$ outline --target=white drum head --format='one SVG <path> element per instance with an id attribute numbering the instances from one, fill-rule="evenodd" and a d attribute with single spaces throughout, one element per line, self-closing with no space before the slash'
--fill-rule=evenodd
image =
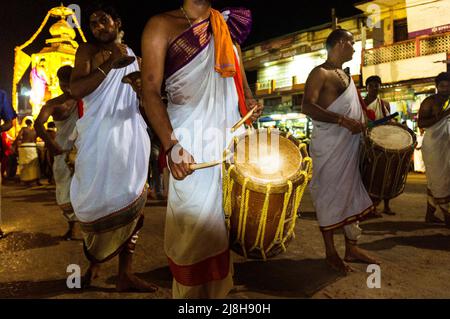
<path id="1" fill-rule="evenodd" d="M 370 130 L 369 134 L 369 138 L 373 141 L 373 143 L 385 149 L 394 150 L 401 150 L 410 147 L 414 142 L 413 138 L 408 130 L 400 126 L 387 124 L 383 125 L 377 126 Z"/>

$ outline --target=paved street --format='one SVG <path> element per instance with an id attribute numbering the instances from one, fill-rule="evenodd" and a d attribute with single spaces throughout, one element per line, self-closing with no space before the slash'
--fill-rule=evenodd
<path id="1" fill-rule="evenodd" d="M 393 200 L 391 206 L 397 215 L 363 222 L 364 235 L 361 241 L 363 247 L 369 250 L 381 260 L 381 289 L 368 289 L 366 283 L 367 278 L 366 265 L 352 264 L 356 271 L 346 276 L 340 276 L 325 265 L 322 240 L 309 194 L 306 194 L 301 206 L 302 217 L 297 221 L 295 239 L 288 248 L 287 252 L 266 262 L 245 260 L 235 255 L 235 287 L 229 298 L 450 298 L 450 230 L 439 225 L 428 225 L 423 222 L 426 206 L 426 183 L 423 175 L 412 174 L 409 178 L 405 193 Z M 117 258 L 103 265 L 101 275 L 94 283 L 94 287 L 86 291 L 70 290 L 66 287 L 67 265 L 78 264 L 85 270 L 87 262 L 82 252 L 82 244 L 80 240 L 68 242 L 62 241 L 60 237 L 65 231 L 65 222 L 55 202 L 54 187 L 47 185 L 30 189 L 11 182 L 2 187 L 2 207 L 3 228 L 8 234 L 7 238 L 0 241 L 0 298 L 14 297 L 19 298 L 170 298 L 171 277 L 163 249 L 163 239 L 165 215 L 164 203 L 153 201 L 148 203 L 145 212 L 145 226 L 141 232 L 135 257 L 135 270 L 139 276 L 160 286 L 160 290 L 153 294 L 140 294 L 118 293 L 114 291 L 117 266 Z M 335 235 L 336 244 L 342 255 L 344 248 L 343 234 Z"/>

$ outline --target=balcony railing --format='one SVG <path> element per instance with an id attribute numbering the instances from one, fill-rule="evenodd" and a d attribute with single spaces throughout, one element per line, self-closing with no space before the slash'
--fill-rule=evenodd
<path id="1" fill-rule="evenodd" d="M 413 58 L 415 57 L 450 51 L 450 33 L 443 34 L 424 37 L 420 37 L 415 39 L 401 42 L 392 45 L 366 50 L 363 53 L 364 66 L 376 65 L 400 60 Z"/>

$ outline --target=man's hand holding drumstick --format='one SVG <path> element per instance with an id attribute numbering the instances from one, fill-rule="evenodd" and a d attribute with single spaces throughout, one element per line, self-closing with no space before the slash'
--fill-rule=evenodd
<path id="1" fill-rule="evenodd" d="M 262 115 L 264 108 L 264 107 L 261 103 L 256 101 L 253 97 L 246 99 L 247 111 L 249 111 L 249 112 L 255 108 L 256 106 L 256 108 L 251 117 L 250 118 L 250 119 L 252 123 L 258 120 L 258 118 Z"/>
<path id="2" fill-rule="evenodd" d="M 219 165 L 229 157 L 227 156 L 220 160 L 200 164 L 196 164 L 194 159 L 192 155 L 184 149 L 177 142 L 172 148 L 168 150 L 166 154 L 168 159 L 168 164 L 171 172 L 174 178 L 178 180 L 182 180 L 193 173 L 196 169 L 201 169 Z M 247 107 L 249 111 L 248 115 L 240 120 L 240 121 L 233 126 L 232 130 L 235 131 L 248 119 L 252 122 L 256 121 L 261 115 L 263 111 L 263 105 L 252 98 L 252 99 L 247 100 Z"/>
<path id="3" fill-rule="evenodd" d="M 184 180 L 187 176 L 191 175 L 194 171 L 190 166 L 195 163 L 193 156 L 178 143 L 173 145 L 170 149 L 166 151 L 167 159 L 169 168 L 172 175 L 176 180 Z"/>

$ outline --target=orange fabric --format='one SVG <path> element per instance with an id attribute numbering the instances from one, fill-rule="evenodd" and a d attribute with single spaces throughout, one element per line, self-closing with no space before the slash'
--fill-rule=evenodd
<path id="1" fill-rule="evenodd" d="M 214 38 L 215 48 L 215 69 L 223 78 L 230 77 L 234 77 L 236 73 L 235 56 L 233 48 L 232 38 L 227 25 L 221 13 L 216 10 L 211 8 L 210 20 L 213 34 Z"/>
<path id="2" fill-rule="evenodd" d="M 236 55 L 234 55 L 235 64 L 236 68 L 236 73 L 234 77 L 235 85 L 236 87 L 239 100 L 239 108 L 241 116 L 244 117 L 248 112 L 246 104 L 246 101 L 243 86 L 243 82 L 242 75 L 238 60 Z M 251 125 L 251 121 L 247 119 L 246 123 L 247 125 Z"/>

